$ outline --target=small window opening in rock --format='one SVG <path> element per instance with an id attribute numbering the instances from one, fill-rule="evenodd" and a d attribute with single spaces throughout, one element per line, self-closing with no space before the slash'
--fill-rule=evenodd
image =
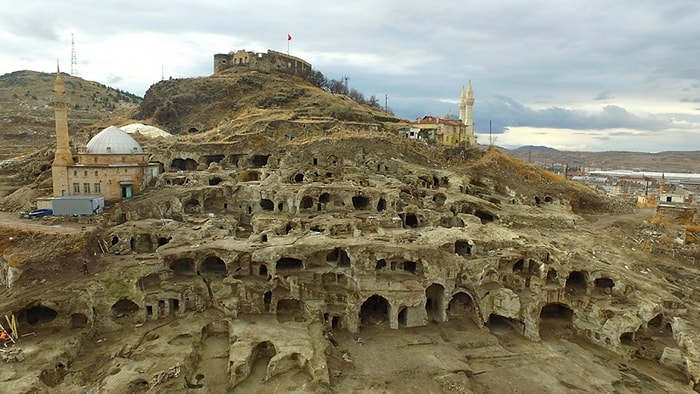
<path id="1" fill-rule="evenodd" d="M 169 239 L 164 237 L 159 237 L 158 240 L 158 245 L 161 246 L 165 245 L 169 243 Z"/>
<path id="2" fill-rule="evenodd" d="M 303 182 L 304 178 L 304 175 L 302 173 L 298 173 L 293 177 L 294 182 L 299 183 Z"/>
<path id="3" fill-rule="evenodd" d="M 333 316 L 332 319 L 331 329 L 337 330 L 342 328 L 341 322 L 341 318 L 338 316 Z"/>
<path id="4" fill-rule="evenodd" d="M 281 202 L 277 204 L 277 210 L 281 212 L 284 210 L 284 204 L 285 203 Z"/>
<path id="5" fill-rule="evenodd" d="M 544 198 L 544 202 L 547 203 L 553 203 L 554 201 L 554 200 L 551 196 L 547 195 Z"/>
<path id="6" fill-rule="evenodd" d="M 352 196 L 352 201 L 354 209 L 359 210 L 367 210 L 369 207 L 370 199 L 364 196 Z"/>
<path id="7" fill-rule="evenodd" d="M 300 207 L 303 209 L 310 209 L 313 207 L 314 203 L 313 199 L 312 198 L 308 196 L 304 196 L 301 201 L 300 203 Z"/>
<path id="8" fill-rule="evenodd" d="M 375 270 L 377 270 L 377 271 L 385 269 L 387 266 L 387 264 L 385 260 L 383 259 L 381 259 L 377 261 L 375 266 Z"/>
<path id="9" fill-rule="evenodd" d="M 658 314 L 648 322 L 648 326 L 651 327 L 657 328 L 661 328 L 663 323 L 663 316 L 662 314 Z"/>
<path id="10" fill-rule="evenodd" d="M 433 177 L 433 186 L 436 190 L 440 185 L 440 183 L 438 178 L 437 177 Z"/>
<path id="11" fill-rule="evenodd" d="M 260 241 L 264 243 L 267 242 L 268 242 L 268 236 L 266 234 L 262 234 L 260 238 Z"/>
<path id="12" fill-rule="evenodd" d="M 312 165 L 316 165 L 318 164 L 318 160 L 317 158 L 313 158 L 312 161 Z"/>
<path id="13" fill-rule="evenodd" d="M 417 263 L 412 261 L 407 261 L 403 263 L 403 267 L 404 271 L 409 272 L 415 274 L 417 271 Z"/>
<path id="14" fill-rule="evenodd" d="M 468 241 L 459 240 L 455 242 L 455 253 L 459 255 L 464 256 L 471 255 L 472 253 L 472 248 Z"/>
<path id="15" fill-rule="evenodd" d="M 289 234 L 289 233 L 293 228 L 291 224 L 288 224 L 285 228 L 285 234 Z"/>
<path id="16" fill-rule="evenodd" d="M 512 271 L 514 273 L 523 273 L 524 271 L 524 259 L 519 259 L 514 265 Z"/>
<path id="17" fill-rule="evenodd" d="M 634 333 L 630 332 L 625 332 L 620 335 L 620 343 L 624 345 L 631 346 L 635 345 L 634 344 Z"/>
<path id="18" fill-rule="evenodd" d="M 556 270 L 552 269 L 550 269 L 547 273 L 547 277 L 546 279 L 547 283 L 559 283 L 558 280 L 558 275 Z"/>
<path id="19" fill-rule="evenodd" d="M 111 245 L 115 245 L 119 242 L 119 238 L 115 236 L 113 237 L 112 237 L 111 241 Z"/>
<path id="20" fill-rule="evenodd" d="M 261 276 L 267 276 L 268 274 L 268 270 L 266 265 L 265 264 L 261 264 L 259 267 L 258 271 L 258 275 Z"/>
<path id="21" fill-rule="evenodd" d="M 87 326 L 88 320 L 86 315 L 81 313 L 73 313 L 70 317 L 71 328 L 83 328 Z"/>
<path id="22" fill-rule="evenodd" d="M 329 202 L 330 200 L 330 195 L 331 194 L 323 192 L 319 197 L 319 202 L 325 204 Z"/>
<path id="23" fill-rule="evenodd" d="M 222 181 L 222 179 L 218 177 L 210 178 L 208 182 L 210 186 L 212 186 L 220 184 Z"/>
<path id="24" fill-rule="evenodd" d="M 251 162 L 252 166 L 256 168 L 260 168 L 268 164 L 268 159 L 270 155 L 254 155 L 252 158 Z"/>
<path id="25" fill-rule="evenodd" d="M 147 316 L 152 316 L 153 314 L 153 307 L 152 305 L 148 305 L 147 304 L 146 309 Z"/>
<path id="26" fill-rule="evenodd" d="M 541 204 L 541 200 L 540 197 L 536 196 L 533 198 L 535 199 L 535 203 L 536 205 L 540 205 Z"/>
<path id="27" fill-rule="evenodd" d="M 327 172 L 325 175 L 326 178 L 332 178 L 333 176 L 334 175 L 330 172 Z"/>
<path id="28" fill-rule="evenodd" d="M 270 291 L 266 291 L 263 296 L 264 310 L 265 312 L 269 312 L 270 310 L 271 301 L 272 297 L 272 293 Z"/>
<path id="29" fill-rule="evenodd" d="M 170 309 L 172 312 L 176 312 L 179 311 L 179 300 L 177 299 L 171 299 L 169 300 L 170 304 Z"/>
<path id="30" fill-rule="evenodd" d="M 274 211 L 274 203 L 272 200 L 266 199 L 261 199 L 260 202 L 260 207 L 261 207 L 263 211 Z"/>
<path id="31" fill-rule="evenodd" d="M 615 285 L 615 284 L 613 280 L 609 278 L 601 277 L 602 278 L 597 278 L 594 282 L 595 287 L 599 289 L 612 289 Z"/>
<path id="32" fill-rule="evenodd" d="M 379 198 L 377 206 L 377 211 L 379 212 L 386 211 L 387 207 L 386 206 L 387 204 L 385 199 L 383 198 Z"/>
<path id="33" fill-rule="evenodd" d="M 303 268 L 303 262 L 299 259 L 286 257 L 278 260 L 276 264 L 276 271 L 298 270 Z"/>
<path id="34" fill-rule="evenodd" d="M 487 212 L 481 210 L 477 210 L 474 214 L 475 216 L 479 217 L 483 225 L 484 224 L 489 223 L 494 221 L 495 217 L 491 214 Z"/>
<path id="35" fill-rule="evenodd" d="M 199 130 L 195 127 L 190 127 L 188 130 L 189 133 L 195 133 Z"/>

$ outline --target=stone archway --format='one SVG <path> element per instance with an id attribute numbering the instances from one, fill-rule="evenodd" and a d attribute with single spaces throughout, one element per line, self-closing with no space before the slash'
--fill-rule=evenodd
<path id="1" fill-rule="evenodd" d="M 541 309 L 540 314 L 539 332 L 541 338 L 552 337 L 567 337 L 572 335 L 573 320 L 574 312 L 569 306 L 559 303 L 552 303 L 544 305 Z"/>
<path id="2" fill-rule="evenodd" d="M 425 290 L 426 300 L 425 307 L 428 321 L 442 322 L 446 320 L 445 311 L 445 290 L 443 285 L 433 283 Z"/>
<path id="3" fill-rule="evenodd" d="M 452 296 L 447 308 L 447 314 L 450 320 L 462 320 L 466 322 L 470 321 L 477 324 L 477 309 L 472 296 L 468 293 L 464 291 L 459 291 Z"/>
<path id="4" fill-rule="evenodd" d="M 360 311 L 360 321 L 362 325 L 376 325 L 384 323 L 388 324 L 390 320 L 390 314 L 389 316 L 390 307 L 389 302 L 383 297 L 375 294 L 368 298 L 362 305 Z"/>

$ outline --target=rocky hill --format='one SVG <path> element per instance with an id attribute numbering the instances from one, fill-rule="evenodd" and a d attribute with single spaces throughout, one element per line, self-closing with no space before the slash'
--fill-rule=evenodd
<path id="1" fill-rule="evenodd" d="M 54 74 L 31 71 L 17 71 L 0 76 L 0 140 L 4 141 L 0 147 L 0 161 L 8 158 L 35 151 L 39 147 L 55 145 L 54 111 L 52 107 Z M 141 98 L 130 93 L 114 89 L 97 82 L 89 81 L 63 73 L 67 94 L 70 98 L 69 126 L 72 131 L 76 131 L 91 124 L 133 109 L 139 105 Z"/>
<path id="2" fill-rule="evenodd" d="M 700 289 L 695 248 L 676 242 L 681 228 L 652 221 L 653 211 L 641 211 L 498 151 L 447 149 L 398 137 L 402 121 L 284 74 L 235 69 L 214 77 L 163 81 L 151 87 L 139 108 L 120 121 L 155 124 L 175 133 L 171 138 L 136 138 L 164 170 L 145 193 L 111 203 L 96 217 L 20 219 L 17 212 L 51 193 L 51 147 L 14 161 L 0 172 L 17 189 L 0 201 L 0 263 L 0 313 L 15 317 L 19 340 L 7 350 L 1 348 L 3 382 L 18 392 L 300 392 L 446 392 L 479 393 L 522 392 L 700 392 Z M 81 272 L 85 260 L 90 272 Z"/>

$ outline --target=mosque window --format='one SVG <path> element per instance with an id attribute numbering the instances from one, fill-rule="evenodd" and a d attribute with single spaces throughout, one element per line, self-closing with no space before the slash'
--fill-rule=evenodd
<path id="1" fill-rule="evenodd" d="M 96 176 L 98 176 L 98 171 L 96 170 L 94 174 Z"/>
<path id="2" fill-rule="evenodd" d="M 74 171 L 74 174 L 72 175 L 77 176 L 77 171 Z"/>
<path id="3" fill-rule="evenodd" d="M 73 192 L 76 193 L 80 193 L 80 188 L 79 183 L 73 183 Z"/>
<path id="4" fill-rule="evenodd" d="M 97 194 L 101 193 L 101 187 L 100 183 L 95 183 L 94 186 L 94 190 L 96 194 L 97 192 Z"/>
<path id="5" fill-rule="evenodd" d="M 88 175 L 88 171 L 84 171 L 84 176 L 87 176 Z"/>
<path id="6" fill-rule="evenodd" d="M 89 183 L 85 183 L 83 184 L 84 192 L 85 193 L 90 193 L 90 185 Z"/>

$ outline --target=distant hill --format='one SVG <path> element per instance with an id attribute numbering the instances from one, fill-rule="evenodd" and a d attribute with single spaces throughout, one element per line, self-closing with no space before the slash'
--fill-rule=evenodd
<path id="1" fill-rule="evenodd" d="M 54 142 L 55 134 L 54 111 L 52 106 L 54 73 L 45 73 L 25 70 L 10 73 L 0 76 L 0 138 L 3 142 L 0 146 L 0 160 L 31 151 Z M 73 132 L 98 121 L 131 111 L 139 105 L 142 99 L 136 95 L 109 87 L 97 82 L 86 80 L 61 73 L 66 87 L 66 97 L 69 102 L 69 129 Z"/>
<path id="2" fill-rule="evenodd" d="M 533 151 L 542 152 L 558 152 L 556 149 L 544 146 L 525 145 L 527 146 L 522 146 L 512 150 L 512 151 L 521 152 L 535 152 Z"/>

